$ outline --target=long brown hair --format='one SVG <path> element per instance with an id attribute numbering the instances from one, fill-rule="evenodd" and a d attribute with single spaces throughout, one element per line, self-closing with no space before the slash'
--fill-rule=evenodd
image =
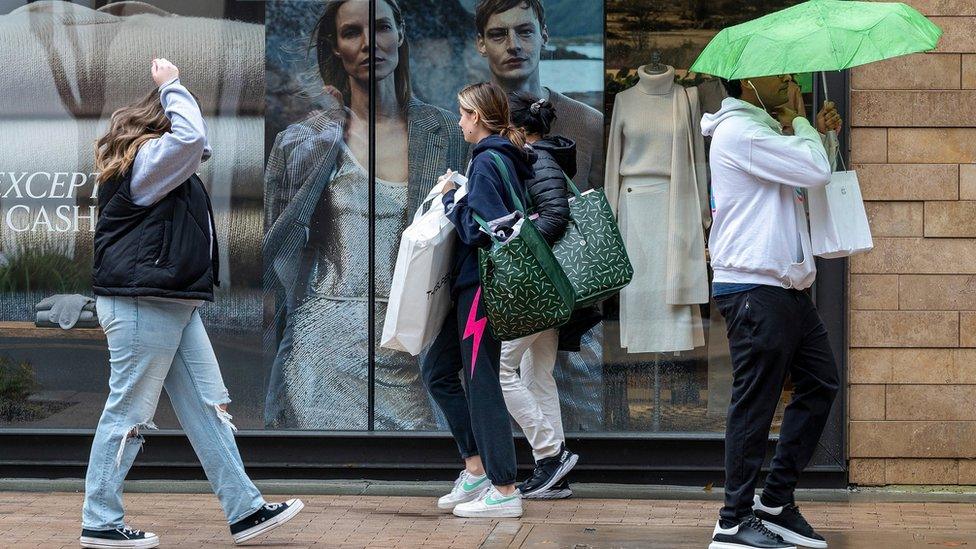
<path id="1" fill-rule="evenodd" d="M 469 85 L 459 91 L 458 98 L 460 107 L 469 113 L 477 113 L 481 122 L 491 133 L 501 135 L 521 149 L 526 145 L 526 133 L 512 124 L 510 116 L 510 109 L 506 93 L 498 86 L 487 81 Z"/>
<path id="2" fill-rule="evenodd" d="M 345 71 L 341 60 L 334 53 L 338 46 L 338 40 L 336 24 L 339 9 L 350 0 L 327 0 L 325 9 L 315 26 L 312 33 L 319 71 L 324 84 L 336 87 L 341 92 L 346 107 L 350 100 L 349 74 Z M 392 10 L 397 30 L 404 37 L 398 49 L 398 64 L 394 72 L 394 82 L 398 106 L 405 110 L 412 95 L 412 90 L 409 73 L 409 48 L 402 11 L 397 0 L 383 0 Z"/>
<path id="3" fill-rule="evenodd" d="M 130 168 L 141 145 L 147 141 L 161 136 L 170 130 L 170 122 L 162 108 L 158 89 L 154 89 L 136 103 L 118 109 L 112 114 L 109 130 L 95 142 L 95 169 L 98 174 L 97 181 L 100 183 L 124 175 Z"/>

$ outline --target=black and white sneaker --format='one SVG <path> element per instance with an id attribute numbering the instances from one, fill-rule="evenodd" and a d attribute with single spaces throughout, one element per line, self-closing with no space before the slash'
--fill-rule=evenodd
<path id="1" fill-rule="evenodd" d="M 769 507 L 763 504 L 760 495 L 755 495 L 753 508 L 755 515 L 764 523 L 767 528 L 780 536 L 786 541 L 815 549 L 826 549 L 828 545 L 825 539 L 815 531 L 802 515 L 797 506 L 793 503 L 778 507 Z"/>
<path id="2" fill-rule="evenodd" d="M 786 542 L 779 536 L 765 527 L 762 521 L 752 515 L 733 527 L 729 528 L 722 528 L 720 520 L 713 531 L 712 541 L 708 549 L 797 549 L 794 545 Z"/>
<path id="3" fill-rule="evenodd" d="M 304 506 L 303 502 L 299 499 L 290 499 L 285 502 L 266 504 L 257 511 L 231 525 L 230 529 L 236 544 L 242 543 L 276 528 L 295 517 Z"/>
<path id="4" fill-rule="evenodd" d="M 559 454 L 538 461 L 531 477 L 518 487 L 525 499 L 539 499 L 538 495 L 549 490 L 567 475 L 577 463 L 579 456 L 569 451 L 563 446 Z"/>
<path id="5" fill-rule="evenodd" d="M 549 489 L 539 493 L 532 498 L 534 499 L 547 500 L 564 499 L 568 499 L 574 495 L 566 478 L 565 477 Z"/>
<path id="6" fill-rule="evenodd" d="M 159 546 L 159 537 L 154 533 L 131 529 L 127 527 L 123 527 L 110 530 L 97 530 L 83 529 L 79 540 L 82 547 L 89 548 L 104 549 L 127 548 L 154 548 Z"/>

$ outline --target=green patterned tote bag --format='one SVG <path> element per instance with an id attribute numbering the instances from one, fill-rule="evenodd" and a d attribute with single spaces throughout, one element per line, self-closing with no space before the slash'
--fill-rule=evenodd
<path id="1" fill-rule="evenodd" d="M 489 151 L 522 218 L 515 223 L 515 233 L 505 240 L 492 232 L 489 223 L 476 214 L 475 219 L 492 238 L 492 246 L 479 250 L 479 264 L 485 310 L 496 338 L 503 341 L 515 339 L 562 325 L 568 321 L 575 307 L 572 286 L 541 234 L 530 220 L 521 201 L 515 192 L 506 166 L 495 152 Z"/>
<path id="2" fill-rule="evenodd" d="M 570 199 L 570 224 L 563 236 L 553 245 L 553 254 L 572 285 L 577 307 L 588 306 L 613 296 L 629 284 L 633 277 L 634 271 L 612 210 L 603 191 L 595 188 L 582 194 L 571 179 L 566 175 L 567 185 L 573 195 Z"/>

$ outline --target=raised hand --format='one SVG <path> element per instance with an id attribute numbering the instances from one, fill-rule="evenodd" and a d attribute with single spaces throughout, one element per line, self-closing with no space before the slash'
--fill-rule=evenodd
<path id="1" fill-rule="evenodd" d="M 161 86 L 173 79 L 179 77 L 179 71 L 177 67 L 165 58 L 157 58 L 152 61 L 151 71 L 152 77 L 157 86 Z"/>

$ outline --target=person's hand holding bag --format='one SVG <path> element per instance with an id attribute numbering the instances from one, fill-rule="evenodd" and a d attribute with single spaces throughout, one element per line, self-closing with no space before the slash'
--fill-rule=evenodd
<path id="1" fill-rule="evenodd" d="M 459 187 L 453 179 L 453 176 L 457 173 L 450 169 L 448 169 L 443 175 L 438 178 L 437 185 L 440 186 L 440 191 L 442 195 Z"/>
<path id="2" fill-rule="evenodd" d="M 174 79 L 179 78 L 179 71 L 177 67 L 165 58 L 157 58 L 152 61 L 151 71 L 152 77 L 157 86 L 161 86 Z"/>

